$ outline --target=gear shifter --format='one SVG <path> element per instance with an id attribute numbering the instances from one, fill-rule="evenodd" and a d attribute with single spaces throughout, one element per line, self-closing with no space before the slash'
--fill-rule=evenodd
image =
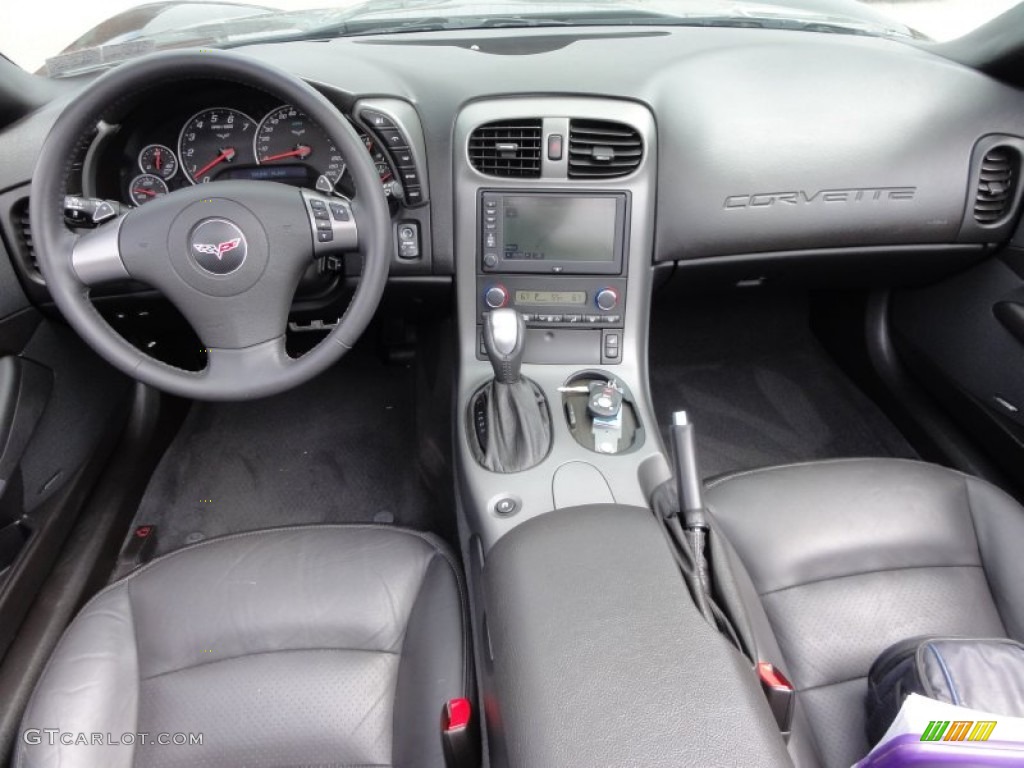
<path id="1" fill-rule="evenodd" d="M 526 328 L 524 318 L 515 309 L 496 309 L 484 314 L 483 333 L 484 346 L 494 372 L 495 381 L 505 384 L 513 384 L 519 380 L 526 339 Z"/>
<path id="2" fill-rule="evenodd" d="M 523 317 L 513 309 L 496 309 L 485 314 L 483 320 L 483 337 L 485 350 L 494 372 L 494 378 L 480 389 L 471 400 L 471 422 L 475 428 L 475 434 L 470 436 L 470 442 L 478 462 L 491 471 L 505 473 L 521 471 L 536 465 L 546 457 L 551 448 L 551 421 L 547 400 L 539 386 L 520 374 L 527 340 L 526 326 Z"/>

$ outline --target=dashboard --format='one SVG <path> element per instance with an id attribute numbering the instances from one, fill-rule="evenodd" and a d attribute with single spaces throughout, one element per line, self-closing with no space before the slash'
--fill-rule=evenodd
<path id="1" fill-rule="evenodd" d="M 1012 86 L 908 43 L 868 37 L 765 29 L 661 28 L 497 29 L 415 33 L 247 45 L 233 51 L 286 69 L 320 90 L 365 137 L 389 196 L 395 228 L 394 277 L 451 278 L 457 274 L 457 221 L 477 215 L 460 207 L 455 178 L 470 149 L 455 127 L 466 110 L 522 97 L 602 99 L 598 118 L 615 121 L 625 108 L 640 105 L 653 116 L 659 147 L 650 170 L 655 185 L 648 264 L 722 269 L 742 263 L 740 278 L 755 277 L 776 260 L 897 265 L 905 257 L 918 266 L 980 258 L 987 248 L 1009 241 L 1018 218 L 1022 185 L 1011 186 L 995 218 L 979 219 L 974 210 L 988 192 L 987 161 L 1001 156 L 1020 170 L 1024 129 L 1024 94 Z M 72 164 L 84 194 L 134 207 L 182 186 L 225 178 L 270 178 L 350 196 L 345 163 L 316 126 L 266 94 L 213 80 L 199 83 L 163 82 L 136 96 L 129 112 L 117 115 Z M 28 185 L 43 137 L 67 98 L 95 77 L 91 74 L 56 82 L 49 103 L 0 132 L 0 223 L 16 260 L 29 264 L 23 233 Z M 551 190 L 573 193 L 584 186 L 578 178 L 565 178 Z M 547 106 L 532 116 L 574 117 Z M 504 181 L 484 171 L 479 179 Z M 412 234 L 411 246 L 398 233 Z"/>

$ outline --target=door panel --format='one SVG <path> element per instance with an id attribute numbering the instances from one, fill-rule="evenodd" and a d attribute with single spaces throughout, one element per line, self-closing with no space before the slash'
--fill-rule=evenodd
<path id="1" fill-rule="evenodd" d="M 897 350 L 921 384 L 950 410 L 952 416 L 985 447 L 996 464 L 1024 489 L 1024 279 L 1002 259 L 992 258 L 958 275 L 927 288 L 897 292 L 892 296 L 890 318 Z"/>

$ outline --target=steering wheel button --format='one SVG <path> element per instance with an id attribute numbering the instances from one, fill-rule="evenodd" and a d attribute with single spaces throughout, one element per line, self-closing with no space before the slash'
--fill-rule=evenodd
<path id="1" fill-rule="evenodd" d="M 314 212 L 319 211 L 326 211 L 326 203 L 322 200 L 315 198 L 310 198 L 309 201 L 310 205 Z"/>
<path id="2" fill-rule="evenodd" d="M 316 224 L 317 230 L 324 231 L 332 231 L 332 225 L 329 220 L 323 220 L 317 219 Z"/>
<path id="3" fill-rule="evenodd" d="M 324 210 L 316 209 L 313 212 L 315 218 L 319 220 L 325 220 L 329 219 L 328 211 Z"/>
<path id="4" fill-rule="evenodd" d="M 333 232 L 329 230 L 325 231 L 319 230 L 317 232 L 317 236 L 318 242 L 324 243 L 333 241 Z"/>
<path id="5" fill-rule="evenodd" d="M 330 203 L 330 211 L 336 221 L 350 221 L 350 215 L 347 208 L 343 205 L 338 203 Z"/>

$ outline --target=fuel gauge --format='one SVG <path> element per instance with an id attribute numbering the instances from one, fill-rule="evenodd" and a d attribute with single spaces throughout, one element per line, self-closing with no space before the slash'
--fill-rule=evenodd
<path id="1" fill-rule="evenodd" d="M 166 180 L 172 178 L 178 170 L 178 160 L 173 151 L 164 145 L 152 144 L 143 148 L 139 153 L 138 162 L 141 171 L 145 174 L 152 174 Z"/>
<path id="2" fill-rule="evenodd" d="M 129 188 L 129 193 L 131 200 L 135 205 L 140 206 L 160 196 L 167 194 L 169 190 L 165 181 L 157 175 L 145 173 L 134 178 L 131 182 Z"/>

